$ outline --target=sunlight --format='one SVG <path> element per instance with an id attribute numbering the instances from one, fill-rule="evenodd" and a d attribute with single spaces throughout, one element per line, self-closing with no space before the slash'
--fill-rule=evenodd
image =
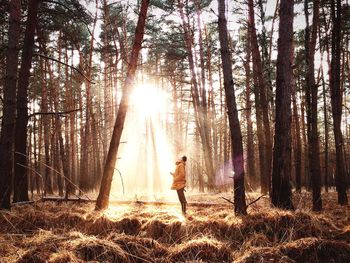
<path id="1" fill-rule="evenodd" d="M 133 92 L 131 96 L 131 104 L 137 108 L 138 112 L 146 117 L 150 117 L 154 115 L 160 114 L 165 112 L 167 108 L 167 94 L 158 88 L 158 89 L 150 84 L 141 84 L 136 87 Z"/>
<path id="2" fill-rule="evenodd" d="M 137 85 L 131 95 L 129 109 L 127 113 L 120 149 L 116 166 L 116 170 L 112 186 L 112 192 L 111 197 L 116 200 L 151 201 L 172 201 L 176 200 L 176 192 L 171 190 L 172 177 L 170 173 L 174 168 L 175 157 L 173 143 L 168 141 L 169 135 L 169 126 L 167 126 L 171 104 L 169 101 L 169 94 L 149 82 Z"/>
<path id="3" fill-rule="evenodd" d="M 126 214 L 131 212 L 131 206 L 129 205 L 119 205 L 117 206 L 112 204 L 102 213 L 110 219 L 113 220 L 117 220 L 124 217 L 125 215 Z"/>

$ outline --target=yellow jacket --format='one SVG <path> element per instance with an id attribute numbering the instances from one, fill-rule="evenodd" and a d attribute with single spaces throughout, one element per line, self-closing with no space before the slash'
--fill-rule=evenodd
<path id="1" fill-rule="evenodd" d="M 171 188 L 173 190 L 178 190 L 184 188 L 186 184 L 186 177 L 185 162 L 184 162 L 181 160 L 176 162 L 176 168 L 174 173 L 172 173 L 173 177 L 173 182 Z"/>

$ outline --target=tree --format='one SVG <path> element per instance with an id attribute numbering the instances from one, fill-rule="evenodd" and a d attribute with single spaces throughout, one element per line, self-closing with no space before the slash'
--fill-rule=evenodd
<path id="1" fill-rule="evenodd" d="M 226 98 L 226 103 L 228 111 L 228 118 L 229 122 L 232 147 L 231 155 L 234 173 L 234 210 L 237 215 L 242 215 L 246 214 L 245 188 L 244 187 L 244 169 L 243 148 L 241 131 L 236 103 L 232 73 L 232 66 L 231 55 L 229 51 L 228 39 L 227 22 L 225 15 L 225 0 L 218 0 L 218 6 L 219 18 L 218 23 L 219 37 L 221 52 L 221 56 L 224 81 L 224 86 Z"/>
<path id="2" fill-rule="evenodd" d="M 291 187 L 290 183 L 291 171 L 291 104 L 292 82 L 293 75 L 292 71 L 293 57 L 293 10 L 294 0 L 281 0 L 280 9 L 279 37 L 278 42 L 277 68 L 276 89 L 276 117 L 274 143 L 273 156 L 272 187 L 272 204 L 278 207 L 288 209 L 294 209 L 291 197 Z"/>
<path id="3" fill-rule="evenodd" d="M 313 192 L 313 210 L 318 211 L 322 210 L 321 189 L 321 173 L 319 151 L 318 129 L 317 118 L 318 87 L 315 83 L 314 70 L 314 62 L 316 41 L 317 35 L 319 11 L 319 1 L 317 0 L 313 1 L 313 20 L 310 39 L 310 34 L 308 4 L 308 0 L 305 0 L 305 5 L 304 9 L 306 22 L 305 35 L 305 49 L 306 71 L 306 88 L 307 110 L 308 125 L 307 126 L 308 130 L 309 152 L 309 167 Z"/>
<path id="4" fill-rule="evenodd" d="M 110 144 L 104 169 L 99 193 L 96 204 L 96 210 L 101 210 L 107 208 L 109 203 L 109 198 L 111 187 L 113 175 L 115 167 L 120 140 L 124 125 L 126 115 L 128 108 L 128 104 L 129 98 L 134 80 L 137 66 L 138 57 L 140 52 L 143 39 L 148 6 L 149 4 L 149 0 L 142 0 L 140 10 L 139 16 L 137 24 L 135 31 L 135 35 L 134 42 L 131 53 L 126 77 L 124 85 L 124 88 L 119 107 L 116 119 L 113 130 L 112 138 Z"/>
<path id="5" fill-rule="evenodd" d="M 199 131 L 199 132 L 203 147 L 203 152 L 205 163 L 206 171 L 208 175 L 208 187 L 213 189 L 215 172 L 214 171 L 212 153 L 210 136 L 209 132 L 210 132 L 208 124 L 207 113 L 208 112 L 207 105 L 205 97 L 205 90 L 203 87 L 202 97 L 199 90 L 200 85 L 197 79 L 196 67 L 194 57 L 195 59 L 193 43 L 194 41 L 190 25 L 189 18 L 186 18 L 184 12 L 184 4 L 182 0 L 178 0 L 180 15 L 184 32 L 184 37 L 185 45 L 187 50 L 187 54 L 191 76 L 191 93 L 193 101 L 193 105 L 195 112 L 196 125 Z M 202 79 L 205 78 L 203 75 Z"/>
<path id="6" fill-rule="evenodd" d="M 333 129 L 335 142 L 336 156 L 336 185 L 338 193 L 338 203 L 342 205 L 346 205 L 348 203 L 346 191 L 345 167 L 343 151 L 343 141 L 341 127 L 342 105 L 342 97 L 340 76 L 341 44 L 341 28 L 342 24 L 341 13 L 341 0 L 331 0 L 332 33 L 331 46 L 332 50 L 331 54 L 330 81 L 331 98 L 331 102 L 333 121 Z"/>
<path id="7" fill-rule="evenodd" d="M 10 200 L 12 188 L 11 185 L 13 176 L 14 138 L 16 110 L 16 90 L 18 59 L 18 46 L 20 34 L 21 10 L 21 1 L 17 0 L 12 0 L 10 3 L 10 10 L 8 38 L 8 48 L 6 52 L 6 70 L 4 88 L 4 96 L 3 117 L 1 125 L 0 146 L 0 208 L 10 209 Z"/>
<path id="8" fill-rule="evenodd" d="M 28 17 L 24 39 L 22 54 L 21 64 L 18 81 L 17 102 L 17 112 L 15 132 L 15 144 L 14 167 L 14 192 L 13 201 L 16 202 L 25 201 L 29 200 L 28 195 L 28 187 L 27 168 L 28 164 L 27 159 L 28 154 L 27 151 L 27 135 L 28 113 L 28 91 L 30 72 L 34 43 L 35 30 L 37 22 L 37 13 L 39 4 L 39 0 L 28 0 Z"/>
<path id="9" fill-rule="evenodd" d="M 263 70 L 263 65 L 261 60 L 261 56 L 259 51 L 258 40 L 255 26 L 254 5 L 253 0 L 248 0 L 248 8 L 249 12 L 248 25 L 248 31 L 250 36 L 253 68 L 254 84 L 256 113 L 258 125 L 262 129 L 258 129 L 259 151 L 260 164 L 261 174 L 260 173 L 261 181 L 261 189 L 262 193 L 266 193 L 270 191 L 271 179 L 272 143 L 269 120 L 268 111 L 268 101 L 266 97 L 266 87 Z"/>

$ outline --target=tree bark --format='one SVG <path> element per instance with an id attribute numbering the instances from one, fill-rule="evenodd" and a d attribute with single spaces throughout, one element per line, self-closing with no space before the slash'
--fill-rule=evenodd
<path id="1" fill-rule="evenodd" d="M 4 100 L 3 109 L 3 116 L 1 124 L 0 147 L 0 208 L 10 209 L 10 200 L 12 188 L 11 186 L 13 174 L 14 148 L 14 143 L 15 135 L 14 137 L 16 110 L 16 88 L 18 60 L 18 46 L 20 34 L 21 6 L 21 1 L 17 0 L 12 0 L 9 5 L 9 10 L 10 14 L 9 19 L 8 44 L 6 55 L 6 70 L 5 81 L 3 89 Z"/>
<path id="2" fill-rule="evenodd" d="M 232 147 L 231 155 L 234 173 L 234 204 L 235 214 L 240 215 L 246 214 L 246 202 L 245 198 L 244 175 L 245 174 L 244 167 L 243 150 L 241 130 L 238 115 L 234 90 L 234 86 L 232 72 L 232 63 L 228 45 L 228 40 L 227 21 L 225 15 L 225 0 L 218 0 L 218 8 L 219 16 L 218 25 L 221 54 L 222 65 L 224 80 L 224 86 L 226 98 L 226 102 L 228 113 L 230 132 Z"/>
<path id="3" fill-rule="evenodd" d="M 272 181 L 272 193 L 271 197 L 273 206 L 288 209 L 294 209 L 291 197 L 291 187 L 290 183 L 291 171 L 291 102 L 292 82 L 293 74 L 292 69 L 293 59 L 293 10 L 294 0 L 281 0 L 280 11 L 279 37 L 278 42 L 277 68 L 276 89 L 276 117 L 274 143 Z"/>
<path id="4" fill-rule="evenodd" d="M 193 100 L 193 104 L 195 113 L 196 124 L 199 131 L 203 147 L 203 155 L 205 163 L 206 171 L 208 175 L 208 187 L 213 189 L 214 183 L 214 178 L 215 174 L 213 164 L 212 152 L 210 143 L 210 139 L 208 127 L 207 112 L 207 106 L 205 102 L 204 103 L 200 101 L 200 97 L 196 72 L 193 53 L 193 45 L 192 47 L 193 39 L 189 23 L 185 18 L 184 11 L 184 4 L 182 0 L 178 0 L 181 19 L 184 32 L 184 38 L 187 52 L 187 56 L 189 64 L 191 75 L 191 92 Z"/>
<path id="5" fill-rule="evenodd" d="M 139 16 L 137 24 L 135 31 L 135 35 L 133 47 L 131 53 L 126 79 L 124 85 L 124 89 L 119 106 L 119 107 L 108 152 L 106 162 L 104 168 L 100 189 L 96 204 L 96 210 L 101 210 L 107 208 L 109 203 L 109 198 L 113 176 L 115 167 L 120 140 L 124 125 L 126 115 L 128 108 L 128 103 L 130 94 L 134 80 L 136 71 L 138 58 L 141 48 L 145 28 L 145 24 L 147 15 L 147 11 L 149 3 L 149 0 L 142 0 L 140 10 Z"/>
<path id="6" fill-rule="evenodd" d="M 319 0 L 313 0 L 313 20 L 311 34 L 311 39 L 310 36 L 308 5 L 309 1 L 305 0 L 305 4 L 304 9 L 306 22 L 305 35 L 305 47 L 306 69 L 306 90 L 308 129 L 309 153 L 309 167 L 313 196 L 313 211 L 322 211 L 321 186 L 321 173 L 319 151 L 318 126 L 317 120 L 318 112 L 317 114 L 318 88 L 315 84 L 314 69 L 314 62 L 317 33 L 319 12 Z"/>
<path id="7" fill-rule="evenodd" d="M 343 141 L 341 127 L 342 103 L 342 93 L 340 89 L 340 70 L 341 48 L 341 0 L 331 0 L 331 13 L 333 25 L 332 28 L 332 39 L 331 44 L 332 50 L 330 74 L 330 79 L 331 101 L 333 121 L 333 127 L 335 143 L 336 153 L 336 185 L 338 193 L 338 203 L 341 205 L 346 205 L 348 202 L 346 191 L 347 188 L 345 176 L 345 168 L 343 152 Z"/>
<path id="8" fill-rule="evenodd" d="M 264 157 L 259 160 L 264 163 L 262 167 L 265 170 L 262 170 L 260 175 L 261 179 L 261 189 L 262 193 L 270 192 L 271 178 L 272 147 L 272 143 L 269 120 L 268 111 L 268 102 L 266 96 L 266 86 L 264 78 L 263 69 L 263 65 L 261 60 L 261 56 L 259 50 L 258 42 L 255 25 L 254 7 L 253 0 L 248 0 L 249 17 L 248 22 L 248 28 L 250 37 L 252 53 L 253 68 L 253 72 L 256 86 L 253 88 L 257 90 L 255 95 L 260 97 L 256 101 L 260 105 L 256 105 L 260 112 L 260 116 L 262 119 L 263 131 L 262 131 L 265 135 L 262 141 L 263 145 L 259 146 L 264 149 L 261 149 L 261 153 Z"/>
<path id="9" fill-rule="evenodd" d="M 300 127 L 298 111 L 296 100 L 296 88 L 295 86 L 293 92 L 292 96 L 293 110 L 294 130 L 294 137 L 295 137 L 293 141 L 294 143 L 293 147 L 294 151 L 295 169 L 296 191 L 300 193 L 301 191 L 301 185 L 302 165 L 301 167 L 302 159 L 302 153 L 301 138 Z"/>
<path id="10" fill-rule="evenodd" d="M 245 114 L 247 125 L 247 174 L 251 180 L 255 188 L 257 182 L 255 162 L 256 162 L 255 158 L 254 135 L 253 130 L 253 126 L 251 118 L 251 110 L 252 104 L 250 99 L 251 89 L 251 74 L 250 65 L 251 49 L 250 36 L 249 31 L 247 35 L 246 52 L 246 61 L 244 61 L 244 65 L 246 76 L 245 86 L 246 90 L 246 104 L 245 102 L 246 109 Z"/>
<path id="11" fill-rule="evenodd" d="M 28 114 L 28 89 L 34 42 L 35 31 L 37 22 L 37 13 L 39 4 L 39 0 L 29 0 L 28 5 L 28 16 L 23 46 L 21 64 L 18 81 L 17 102 L 17 112 L 15 132 L 15 144 L 14 167 L 14 191 L 13 202 L 29 201 L 28 192 L 28 176 L 27 171 L 28 161 L 26 157 L 30 155 L 27 151 L 27 136 Z"/>

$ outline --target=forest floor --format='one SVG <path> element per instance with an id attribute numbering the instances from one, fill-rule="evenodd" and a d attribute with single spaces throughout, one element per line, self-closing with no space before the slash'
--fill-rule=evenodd
<path id="1" fill-rule="evenodd" d="M 311 197 L 310 193 L 294 194 L 295 212 L 283 211 L 270 207 L 268 198 L 264 197 L 249 207 L 247 216 L 235 217 L 231 205 L 219 196 L 224 196 L 229 198 L 229 194 L 209 195 L 196 195 L 191 197 L 187 218 L 182 217 L 178 204 L 145 204 L 141 203 L 121 204 L 112 204 L 111 208 L 104 212 L 96 212 L 92 203 L 75 203 L 35 202 L 34 204 L 14 206 L 11 212 L 0 211 L 0 262 L 153 262 L 350 262 L 350 206 L 338 206 L 336 193 L 323 194 L 324 211 L 317 213 L 311 212 Z M 259 194 L 252 194 L 251 200 L 255 199 Z"/>

